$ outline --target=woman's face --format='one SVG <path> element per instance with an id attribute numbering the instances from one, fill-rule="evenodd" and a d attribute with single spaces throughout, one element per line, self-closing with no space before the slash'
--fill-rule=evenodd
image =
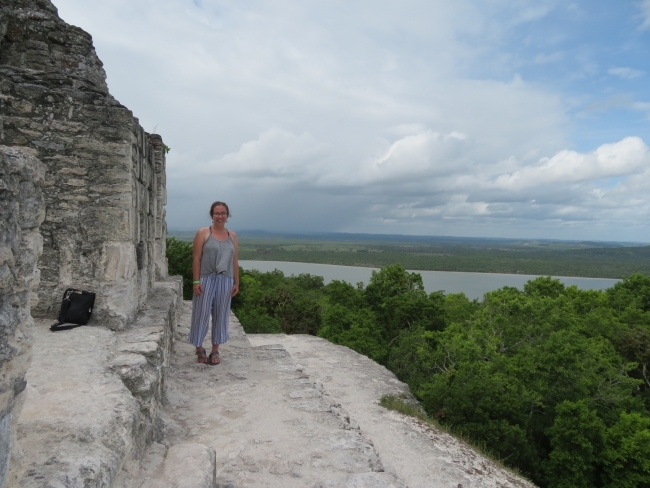
<path id="1" fill-rule="evenodd" d="M 224 223 L 227 221 L 227 217 L 228 217 L 226 208 L 223 206 L 219 205 L 214 207 L 213 212 L 212 218 L 215 223 Z"/>

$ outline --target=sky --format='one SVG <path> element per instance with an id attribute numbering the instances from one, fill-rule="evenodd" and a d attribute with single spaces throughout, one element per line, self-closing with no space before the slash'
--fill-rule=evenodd
<path id="1" fill-rule="evenodd" d="M 274 232 L 338 232 L 650 242 L 650 0 L 392 0 L 53 0 L 62 19 L 91 33 L 113 96 L 132 110 L 147 132 L 159 132 L 170 149 L 167 159 L 167 228 L 190 231 L 209 224 L 208 208 L 215 199 L 228 202 L 232 214 L 228 226 L 235 230 L 264 230 Z"/>

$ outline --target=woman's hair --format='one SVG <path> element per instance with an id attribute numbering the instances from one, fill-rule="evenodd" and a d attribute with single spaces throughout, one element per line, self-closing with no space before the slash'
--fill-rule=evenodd
<path id="1" fill-rule="evenodd" d="M 210 213 L 210 217 L 213 217 L 214 209 L 217 206 L 221 206 L 225 207 L 227 214 L 228 217 L 230 217 L 230 213 L 228 205 L 224 202 L 218 201 L 216 201 L 211 205 L 209 215 Z"/>

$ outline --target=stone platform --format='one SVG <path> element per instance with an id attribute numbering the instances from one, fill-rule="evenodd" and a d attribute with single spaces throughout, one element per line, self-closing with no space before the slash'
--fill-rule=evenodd
<path id="1" fill-rule="evenodd" d="M 169 364 L 173 335 L 183 306 L 180 278 L 156 283 L 154 292 L 147 305 L 140 313 L 137 321 L 124 331 L 115 332 L 96 324 L 54 333 L 48 329 L 54 320 L 35 320 L 34 333 L 33 360 L 27 374 L 27 397 L 18 425 L 18 451 L 19 480 L 8 480 L 7 486 L 34 487 L 110 487 L 118 485 L 128 473 L 124 468 L 138 459 L 153 440 L 161 438 L 158 410 L 162 402 L 165 374 Z"/>
<path id="2" fill-rule="evenodd" d="M 186 342 L 191 310 L 187 303 L 176 321 L 173 285 L 160 284 L 150 305 L 133 328 L 117 333 L 102 327 L 83 327 L 55 334 L 45 328 L 49 323 L 37 322 L 34 361 L 27 375 L 29 392 L 18 429 L 26 472 L 17 487 L 215 488 L 274 487 L 317 488 L 530 487 L 534 486 L 492 463 L 452 437 L 378 405 L 383 394 L 411 395 L 407 387 L 381 366 L 351 350 L 312 336 L 259 335 L 247 337 L 236 318 L 231 316 L 231 340 L 221 348 L 221 365 L 213 366 L 197 364 L 193 346 Z M 173 332 L 177 338 L 169 354 Z"/>
<path id="3" fill-rule="evenodd" d="M 235 316 L 231 316 L 231 340 L 220 348 L 222 363 L 216 366 L 197 365 L 193 347 L 182 340 L 177 341 L 167 383 L 167 402 L 161 412 L 166 427 L 162 443 L 155 443 L 144 460 L 140 473 L 131 475 L 139 488 L 160 488 L 173 486 L 235 488 L 253 487 L 376 488 L 424 488 L 529 487 L 533 485 L 498 466 L 447 434 L 430 428 L 413 419 L 380 407 L 377 401 L 385 394 L 410 395 L 409 388 L 383 367 L 349 349 L 312 336 L 298 335 L 245 335 Z M 183 484 L 169 475 L 185 470 L 199 455 L 206 459 L 201 472 L 195 467 L 191 471 L 194 481 Z M 184 340 L 187 335 L 190 316 L 187 312 L 181 319 L 179 331 Z"/>

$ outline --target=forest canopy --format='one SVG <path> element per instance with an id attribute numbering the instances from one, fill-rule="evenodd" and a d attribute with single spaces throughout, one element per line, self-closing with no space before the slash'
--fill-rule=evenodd
<path id="1" fill-rule="evenodd" d="M 425 293 L 420 274 L 408 272 L 397 263 L 374 272 L 367 286 L 335 281 L 325 285 L 322 277 L 309 275 L 285 276 L 280 272 L 240 271 L 240 292 L 231 305 L 247 333 L 302 333 L 316 335 L 353 349 L 385 365 L 409 386 L 429 416 L 454 432 L 464 436 L 523 473 L 541 487 L 558 488 L 581 487 L 650 487 L 650 277 L 635 273 L 606 291 L 580 290 L 545 276 L 528 282 L 523 290 L 507 287 L 487 293 L 482 301 L 470 301 L 462 294 Z"/>

